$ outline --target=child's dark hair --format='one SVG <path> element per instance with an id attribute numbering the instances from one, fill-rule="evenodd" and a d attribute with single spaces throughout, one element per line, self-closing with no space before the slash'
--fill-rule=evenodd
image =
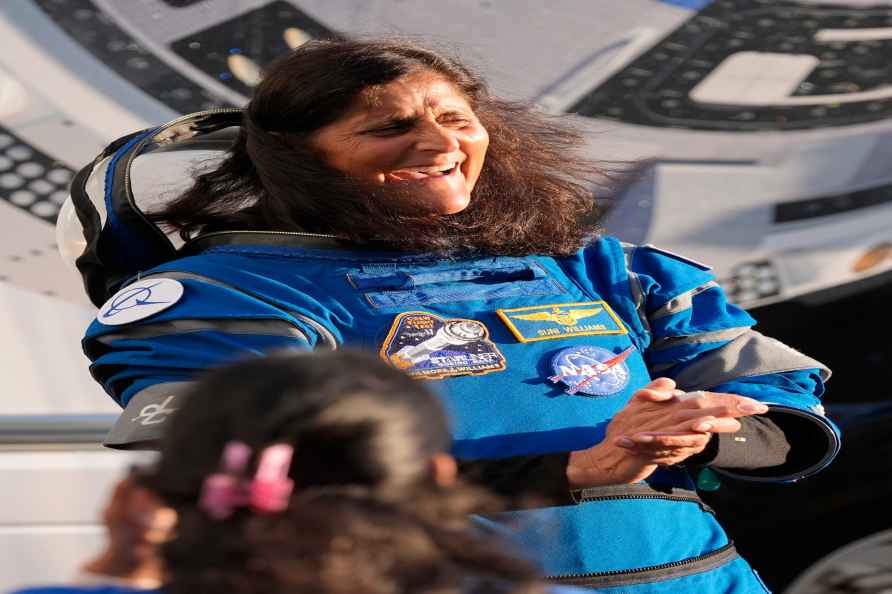
<path id="1" fill-rule="evenodd" d="M 371 594 L 458 593 L 476 589 L 539 592 L 536 573 L 527 563 L 511 557 L 470 531 L 469 513 L 499 511 L 496 499 L 466 485 L 444 490 L 435 484 L 431 457 L 448 450 L 450 438 L 444 412 L 437 398 L 420 383 L 389 367 L 371 355 L 343 351 L 330 353 L 279 355 L 237 363 L 208 373 L 199 381 L 175 415 L 162 444 L 162 457 L 155 470 L 143 480 L 179 513 L 176 534 L 162 549 L 168 576 L 164 594 L 276 594 L 285 592 L 323 594 Z M 232 441 L 244 442 L 255 454 L 270 444 L 287 443 L 295 448 L 289 476 L 296 484 L 286 511 L 266 516 L 241 508 L 224 520 L 214 520 L 197 505 L 204 478 L 219 470 L 223 446 Z"/>

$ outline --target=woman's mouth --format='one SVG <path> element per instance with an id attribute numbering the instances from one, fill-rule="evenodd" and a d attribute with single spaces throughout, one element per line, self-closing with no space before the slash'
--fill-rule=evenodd
<path id="1" fill-rule="evenodd" d="M 413 167 L 392 171 L 386 175 L 388 181 L 396 181 L 400 182 L 415 181 L 419 182 L 451 177 L 460 172 L 459 163 L 455 162 L 445 166 Z"/>

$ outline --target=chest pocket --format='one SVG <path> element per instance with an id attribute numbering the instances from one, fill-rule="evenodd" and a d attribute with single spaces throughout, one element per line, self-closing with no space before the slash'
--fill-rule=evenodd
<path id="1" fill-rule="evenodd" d="M 564 293 L 565 289 L 536 262 L 515 261 L 506 263 L 501 262 L 450 268 L 414 267 L 396 267 L 384 265 L 366 265 L 359 271 L 348 274 L 347 279 L 354 288 L 362 292 L 367 302 L 376 309 L 413 307 L 446 302 L 501 299 L 515 297 L 553 295 Z"/>

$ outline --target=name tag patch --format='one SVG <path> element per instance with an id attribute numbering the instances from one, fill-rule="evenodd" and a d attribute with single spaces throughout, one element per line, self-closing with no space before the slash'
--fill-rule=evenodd
<path id="1" fill-rule="evenodd" d="M 634 349 L 632 346 L 617 355 L 603 348 L 591 346 L 576 346 L 563 349 L 557 352 L 552 359 L 552 367 L 555 374 L 548 379 L 554 383 L 563 383 L 566 387 L 565 392 L 572 395 L 579 393 L 595 396 L 607 396 L 620 392 L 629 384 L 630 372 L 625 360 Z"/>
<path id="2" fill-rule="evenodd" d="M 497 314 L 519 342 L 529 342 L 558 339 L 574 336 L 618 334 L 628 334 L 627 329 L 605 301 L 596 301 L 546 305 L 496 310 Z"/>
<path id="3" fill-rule="evenodd" d="M 451 376 L 470 375 L 480 375 L 505 369 L 505 359 L 494 343 L 489 340 L 489 331 L 483 323 L 476 320 L 456 318 L 445 318 L 426 312 L 408 312 L 397 315 L 380 350 L 381 358 L 412 376 L 421 379 L 438 379 Z"/>

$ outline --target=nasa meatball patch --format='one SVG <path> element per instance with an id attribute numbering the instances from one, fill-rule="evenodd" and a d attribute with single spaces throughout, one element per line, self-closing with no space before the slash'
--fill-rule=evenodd
<path id="1" fill-rule="evenodd" d="M 494 343 L 489 340 L 489 331 L 483 323 L 476 320 L 457 318 L 445 318 L 426 312 L 408 312 L 397 315 L 380 350 L 381 358 L 411 376 L 421 379 L 438 379 L 451 376 L 478 375 L 505 370 L 505 359 Z"/>
<path id="2" fill-rule="evenodd" d="M 618 393 L 628 385 L 630 374 L 629 368 L 624 361 L 635 348 L 631 346 L 617 355 L 603 348 L 591 346 L 576 346 L 563 349 L 557 352 L 552 359 L 552 367 L 555 374 L 548 379 L 554 383 L 563 383 L 566 387 L 565 392 L 572 395 L 579 393 L 591 396 L 607 396 Z"/>

